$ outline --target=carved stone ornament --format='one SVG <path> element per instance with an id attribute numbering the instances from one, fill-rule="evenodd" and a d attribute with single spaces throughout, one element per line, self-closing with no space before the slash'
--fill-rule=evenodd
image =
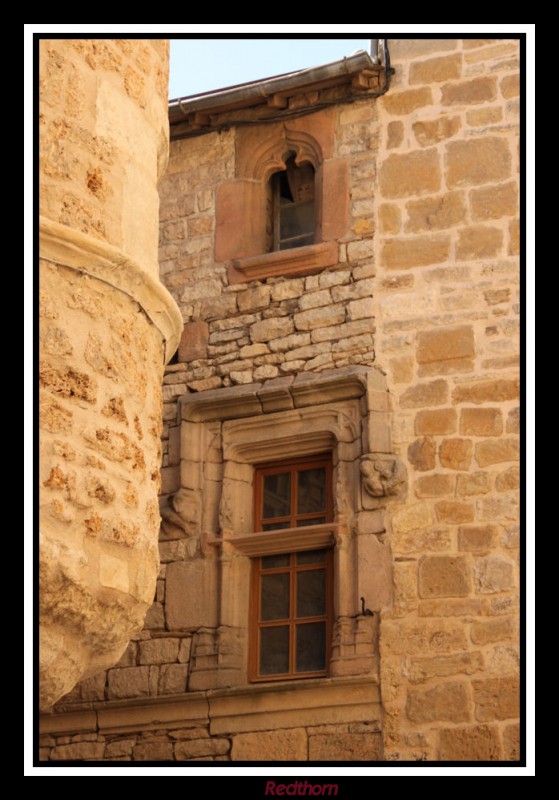
<path id="1" fill-rule="evenodd" d="M 401 459 L 395 455 L 367 454 L 362 457 L 360 467 L 364 489 L 372 498 L 393 497 L 403 493 L 406 482 L 406 472 L 405 467 Z"/>
<path id="2" fill-rule="evenodd" d="M 188 536 L 193 536 L 199 534 L 200 524 L 200 506 L 198 498 L 193 490 L 184 488 L 180 488 L 176 493 L 160 500 L 161 525 L 166 534 L 172 534 L 177 528 Z"/>

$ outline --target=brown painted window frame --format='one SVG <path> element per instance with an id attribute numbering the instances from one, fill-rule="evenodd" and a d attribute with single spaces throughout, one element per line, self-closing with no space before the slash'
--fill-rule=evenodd
<path id="1" fill-rule="evenodd" d="M 249 614 L 249 651 L 248 678 L 252 682 L 295 680 L 327 676 L 329 671 L 329 661 L 334 613 L 333 604 L 334 591 L 333 568 L 333 549 L 328 547 L 306 547 L 293 549 L 289 554 L 289 567 L 262 568 L 262 556 L 252 557 Z M 263 531 L 263 520 L 262 513 L 264 476 L 272 474 L 291 472 L 291 508 L 290 521 L 296 523 L 298 519 L 308 519 L 319 514 L 297 514 L 297 482 L 292 478 L 301 468 L 310 469 L 325 466 L 326 473 L 326 522 L 330 523 L 333 519 L 333 476 L 332 453 L 326 453 L 315 456 L 284 460 L 255 466 L 254 483 L 254 531 Z M 314 622 L 324 622 L 326 627 L 325 646 L 325 666 L 323 670 L 295 672 L 295 639 L 298 626 Z M 259 675 L 260 649 L 260 629 L 270 627 L 277 627 L 289 625 L 289 673 Z M 288 619 L 261 621 L 261 579 L 263 574 L 286 573 L 290 574 L 290 607 Z M 325 614 L 311 617 L 296 617 L 297 572 L 325 569 Z M 297 554 L 310 549 L 325 550 L 325 560 L 323 564 L 297 565 Z M 284 533 L 284 528 L 265 532 L 273 538 L 275 533 Z M 285 521 L 286 517 L 274 519 Z M 297 530 L 296 524 L 290 529 Z M 304 525 L 300 531 L 306 531 Z"/>

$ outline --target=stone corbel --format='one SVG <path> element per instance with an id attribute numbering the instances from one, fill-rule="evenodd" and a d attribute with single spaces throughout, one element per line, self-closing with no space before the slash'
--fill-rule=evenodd
<path id="1" fill-rule="evenodd" d="M 200 503 L 198 495 L 195 491 L 183 487 L 173 494 L 160 499 L 161 528 L 167 539 L 198 536 L 200 532 Z"/>
<path id="2" fill-rule="evenodd" d="M 402 498 L 405 492 L 407 483 L 407 473 L 403 462 L 397 455 L 380 453 L 369 453 L 361 456 L 360 468 L 364 501 L 370 498 L 377 502 L 391 498 Z"/>

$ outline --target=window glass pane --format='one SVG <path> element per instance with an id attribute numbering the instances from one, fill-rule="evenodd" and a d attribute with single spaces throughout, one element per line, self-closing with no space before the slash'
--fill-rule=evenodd
<path id="1" fill-rule="evenodd" d="M 290 577 L 289 573 L 273 573 L 262 575 L 261 582 L 261 619 L 265 621 L 272 620 L 285 619 L 289 617 L 289 589 Z"/>
<path id="2" fill-rule="evenodd" d="M 297 573 L 297 585 L 296 589 L 297 599 L 297 609 L 296 614 L 298 618 L 316 616 L 322 616 L 325 612 L 325 569 L 318 569 L 316 570 L 303 571 Z"/>
<path id="3" fill-rule="evenodd" d="M 302 514 L 321 512 L 326 511 L 326 470 L 324 466 L 320 468 L 299 471 L 297 489 L 298 504 L 297 513 Z"/>
<path id="4" fill-rule="evenodd" d="M 284 241 L 280 241 L 279 249 L 284 250 L 309 245 L 314 243 L 314 233 Z"/>
<path id="5" fill-rule="evenodd" d="M 263 481 L 263 518 L 271 518 L 288 516 L 291 512 L 290 492 L 291 482 L 291 473 L 282 473 L 264 476 Z"/>
<path id="6" fill-rule="evenodd" d="M 326 517 L 322 516 L 324 517 L 319 517 L 307 519 L 297 520 L 297 526 L 300 527 L 322 524 L 326 522 Z"/>
<path id="7" fill-rule="evenodd" d="M 287 673 L 289 670 L 289 626 L 277 626 L 275 627 L 262 628 L 260 631 L 260 660 L 259 671 L 260 675 L 266 675 L 282 673 Z"/>
<path id="8" fill-rule="evenodd" d="M 288 529 L 291 527 L 291 523 L 288 520 L 283 522 L 279 522 L 264 524 L 262 526 L 262 531 L 268 531 L 284 529 Z"/>
<path id="9" fill-rule="evenodd" d="M 262 557 L 261 562 L 262 569 L 270 569 L 272 568 L 289 566 L 290 562 L 290 556 L 287 552 L 287 554 L 282 554 L 267 556 Z M 322 551 L 316 551 L 319 552 L 324 552 Z"/>
<path id="10" fill-rule="evenodd" d="M 326 552 L 325 550 L 313 550 L 309 551 L 305 551 L 297 553 L 297 565 L 317 564 L 321 564 L 325 562 Z"/>
<path id="11" fill-rule="evenodd" d="M 314 622 L 316 623 L 299 624 L 296 629 L 296 661 L 295 672 L 301 672 L 317 671 L 325 669 L 326 661 L 326 622 Z"/>
<path id="12" fill-rule="evenodd" d="M 280 239 L 282 240 L 313 233 L 314 231 L 314 201 L 296 203 L 282 202 L 280 209 Z"/>

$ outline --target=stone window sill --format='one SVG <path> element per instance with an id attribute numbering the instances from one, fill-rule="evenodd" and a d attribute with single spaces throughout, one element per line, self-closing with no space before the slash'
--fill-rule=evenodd
<path id="1" fill-rule="evenodd" d="M 271 277 L 285 276 L 308 275 L 318 272 L 327 267 L 338 263 L 338 244 L 334 241 L 330 241 L 287 250 L 277 251 L 257 256 L 233 260 L 228 267 L 229 282 L 233 284 L 257 280 L 264 280 Z"/>

